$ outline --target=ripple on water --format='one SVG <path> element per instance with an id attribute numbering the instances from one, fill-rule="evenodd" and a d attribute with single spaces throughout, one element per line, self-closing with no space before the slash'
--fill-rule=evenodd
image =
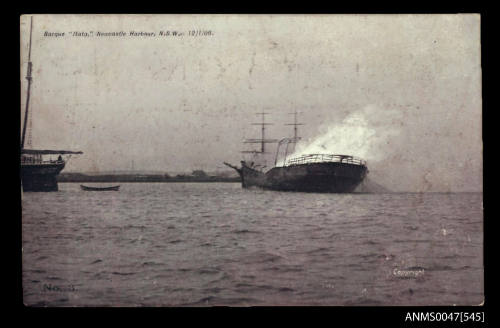
<path id="1" fill-rule="evenodd" d="M 142 265 L 143 266 L 160 266 L 164 265 L 164 263 L 160 263 L 153 261 L 145 261 L 147 262 L 143 262 Z"/>
<path id="2" fill-rule="evenodd" d="M 238 234 L 259 234 L 262 232 L 252 230 L 244 229 L 239 229 L 231 231 L 231 233 Z"/>
<path id="3" fill-rule="evenodd" d="M 209 183 L 203 184 L 167 183 L 159 184 L 139 183 L 123 184 L 120 192 L 106 194 L 81 192 L 78 184 L 63 183 L 58 193 L 25 193 L 23 200 L 23 293 L 29 306 L 117 305 L 191 306 L 312 305 L 420 305 L 477 304 L 483 292 L 484 273 L 482 267 L 482 194 L 355 194 L 347 195 L 268 192 L 242 189 L 239 184 Z M 82 285 L 75 294 L 40 293 L 41 285 L 50 284 L 65 287 L 77 278 Z M 421 279 L 400 280 L 394 277 L 393 268 L 401 270 L 426 270 Z M 378 294 L 361 293 L 361 286 Z M 441 234 L 443 228 L 452 233 Z M 407 292 L 410 285 L 414 294 Z"/>
<path id="4" fill-rule="evenodd" d="M 198 274 L 203 275 L 210 275 L 217 274 L 221 273 L 221 270 L 217 268 L 201 268 L 194 271 Z"/>
<path id="5" fill-rule="evenodd" d="M 269 266 L 265 268 L 263 268 L 263 271 L 268 271 L 278 273 L 295 273 L 304 271 L 304 268 L 301 266 L 285 265 L 282 265 L 278 266 Z"/>
<path id="6" fill-rule="evenodd" d="M 261 303 L 258 299 L 246 297 L 223 297 L 215 296 L 209 295 L 211 296 L 203 297 L 196 301 L 183 304 L 181 305 L 186 306 L 211 306 L 216 305 L 237 306 L 248 306 Z"/>
<path id="7" fill-rule="evenodd" d="M 111 274 L 116 275 L 124 276 L 128 276 L 137 274 L 137 272 L 122 272 L 114 271 L 112 272 L 111 273 Z"/>

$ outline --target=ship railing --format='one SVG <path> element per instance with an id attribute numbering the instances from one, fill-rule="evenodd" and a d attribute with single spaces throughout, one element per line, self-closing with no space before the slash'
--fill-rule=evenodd
<path id="1" fill-rule="evenodd" d="M 53 159 L 47 160 L 43 160 L 38 158 L 28 157 L 24 157 L 22 158 L 21 159 L 21 163 L 24 164 L 57 164 L 64 163 L 64 160 L 51 160 Z"/>
<path id="2" fill-rule="evenodd" d="M 286 161 L 284 166 L 299 165 L 303 164 L 332 162 L 345 163 L 359 165 L 366 165 L 366 161 L 356 157 L 348 155 L 324 154 L 309 154 L 298 157 L 292 158 Z"/>

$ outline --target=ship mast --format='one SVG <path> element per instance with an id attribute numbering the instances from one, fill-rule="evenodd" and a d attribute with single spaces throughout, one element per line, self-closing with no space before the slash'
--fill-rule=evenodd
<path id="1" fill-rule="evenodd" d="M 297 120 L 297 114 L 302 113 L 295 110 L 293 113 L 288 113 L 294 115 L 294 123 L 289 123 L 284 125 L 293 125 L 294 127 L 294 133 L 293 138 L 284 138 L 279 141 L 275 157 L 275 166 L 277 165 L 279 152 L 281 145 L 286 144 L 283 162 L 284 163 L 286 163 L 286 159 L 288 154 L 288 148 L 290 143 L 291 143 L 295 146 L 293 146 L 293 151 L 295 151 L 295 147 L 297 142 L 302 138 L 298 136 L 298 130 L 297 126 L 301 125 L 305 125 L 302 123 L 298 123 Z"/>
<path id="2" fill-rule="evenodd" d="M 295 144 L 302 138 L 298 137 L 298 130 L 297 126 L 301 125 L 305 125 L 302 123 L 298 123 L 297 120 L 297 114 L 301 113 L 303 112 L 297 112 L 296 110 L 292 113 L 288 113 L 294 115 L 294 123 L 289 123 L 284 125 L 293 125 L 294 127 L 294 134 L 293 138 L 291 142 L 293 142 L 295 148 Z"/>
<path id="3" fill-rule="evenodd" d="M 265 144 L 268 143 L 274 143 L 278 141 L 275 139 L 266 139 L 265 136 L 265 126 L 268 125 L 273 125 L 273 123 L 266 123 L 265 120 L 265 115 L 270 114 L 265 112 L 261 112 L 259 113 L 255 113 L 258 115 L 262 115 L 262 122 L 256 123 L 252 123 L 252 125 L 260 125 L 261 127 L 261 138 L 259 139 L 247 139 L 243 142 L 246 143 L 260 143 L 261 145 L 261 150 L 259 151 L 243 151 L 243 153 L 262 153 L 262 154 L 266 153 L 265 148 Z"/>
<path id="4" fill-rule="evenodd" d="M 28 123 L 29 112 L 30 94 L 32 79 L 32 70 L 31 53 L 33 16 L 31 16 L 30 23 L 30 36 L 28 58 L 28 62 L 27 73 L 26 78 L 28 82 L 26 103 L 25 110 L 25 115 L 23 125 L 22 135 L 21 142 L 21 154 L 29 154 L 39 156 L 46 154 L 61 154 L 59 155 L 68 154 L 84 154 L 80 151 L 58 150 L 42 150 L 28 149 L 24 149 L 26 132 Z"/>
<path id="5" fill-rule="evenodd" d="M 32 69 L 31 56 L 32 31 L 32 24 L 33 16 L 31 16 L 30 27 L 30 37 L 29 46 L 28 61 L 27 74 L 26 78 L 28 82 L 27 93 L 25 112 L 22 135 L 21 144 L 21 149 L 24 149 L 25 137 L 28 119 L 29 104 L 30 98 L 30 92 L 32 79 L 31 74 Z"/>

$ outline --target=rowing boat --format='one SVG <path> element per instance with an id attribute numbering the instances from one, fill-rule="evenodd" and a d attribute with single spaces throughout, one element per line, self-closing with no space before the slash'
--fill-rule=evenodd
<path id="1" fill-rule="evenodd" d="M 85 191 L 118 191 L 120 186 L 102 187 L 92 187 L 81 185 L 80 184 L 81 189 Z"/>

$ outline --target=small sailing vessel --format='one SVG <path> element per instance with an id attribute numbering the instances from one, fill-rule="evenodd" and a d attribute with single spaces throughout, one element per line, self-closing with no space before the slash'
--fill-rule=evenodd
<path id="1" fill-rule="evenodd" d="M 83 185 L 80 185 L 81 189 L 85 191 L 118 191 L 120 187 L 120 185 L 107 187 L 91 187 Z"/>
<path id="2" fill-rule="evenodd" d="M 25 113 L 23 125 L 20 151 L 21 157 L 20 166 L 21 164 L 21 183 L 24 192 L 33 191 L 58 191 L 57 175 L 62 171 L 68 159 L 63 159 L 62 155 L 82 154 L 82 151 L 54 150 L 41 150 L 25 148 L 25 140 L 29 114 L 30 93 L 32 78 L 31 74 L 32 70 L 31 55 L 31 49 L 33 17 L 31 17 L 29 50 L 27 72 L 26 80 L 28 81 L 27 90 Z M 51 156 L 58 155 L 57 159 L 50 158 Z"/>

